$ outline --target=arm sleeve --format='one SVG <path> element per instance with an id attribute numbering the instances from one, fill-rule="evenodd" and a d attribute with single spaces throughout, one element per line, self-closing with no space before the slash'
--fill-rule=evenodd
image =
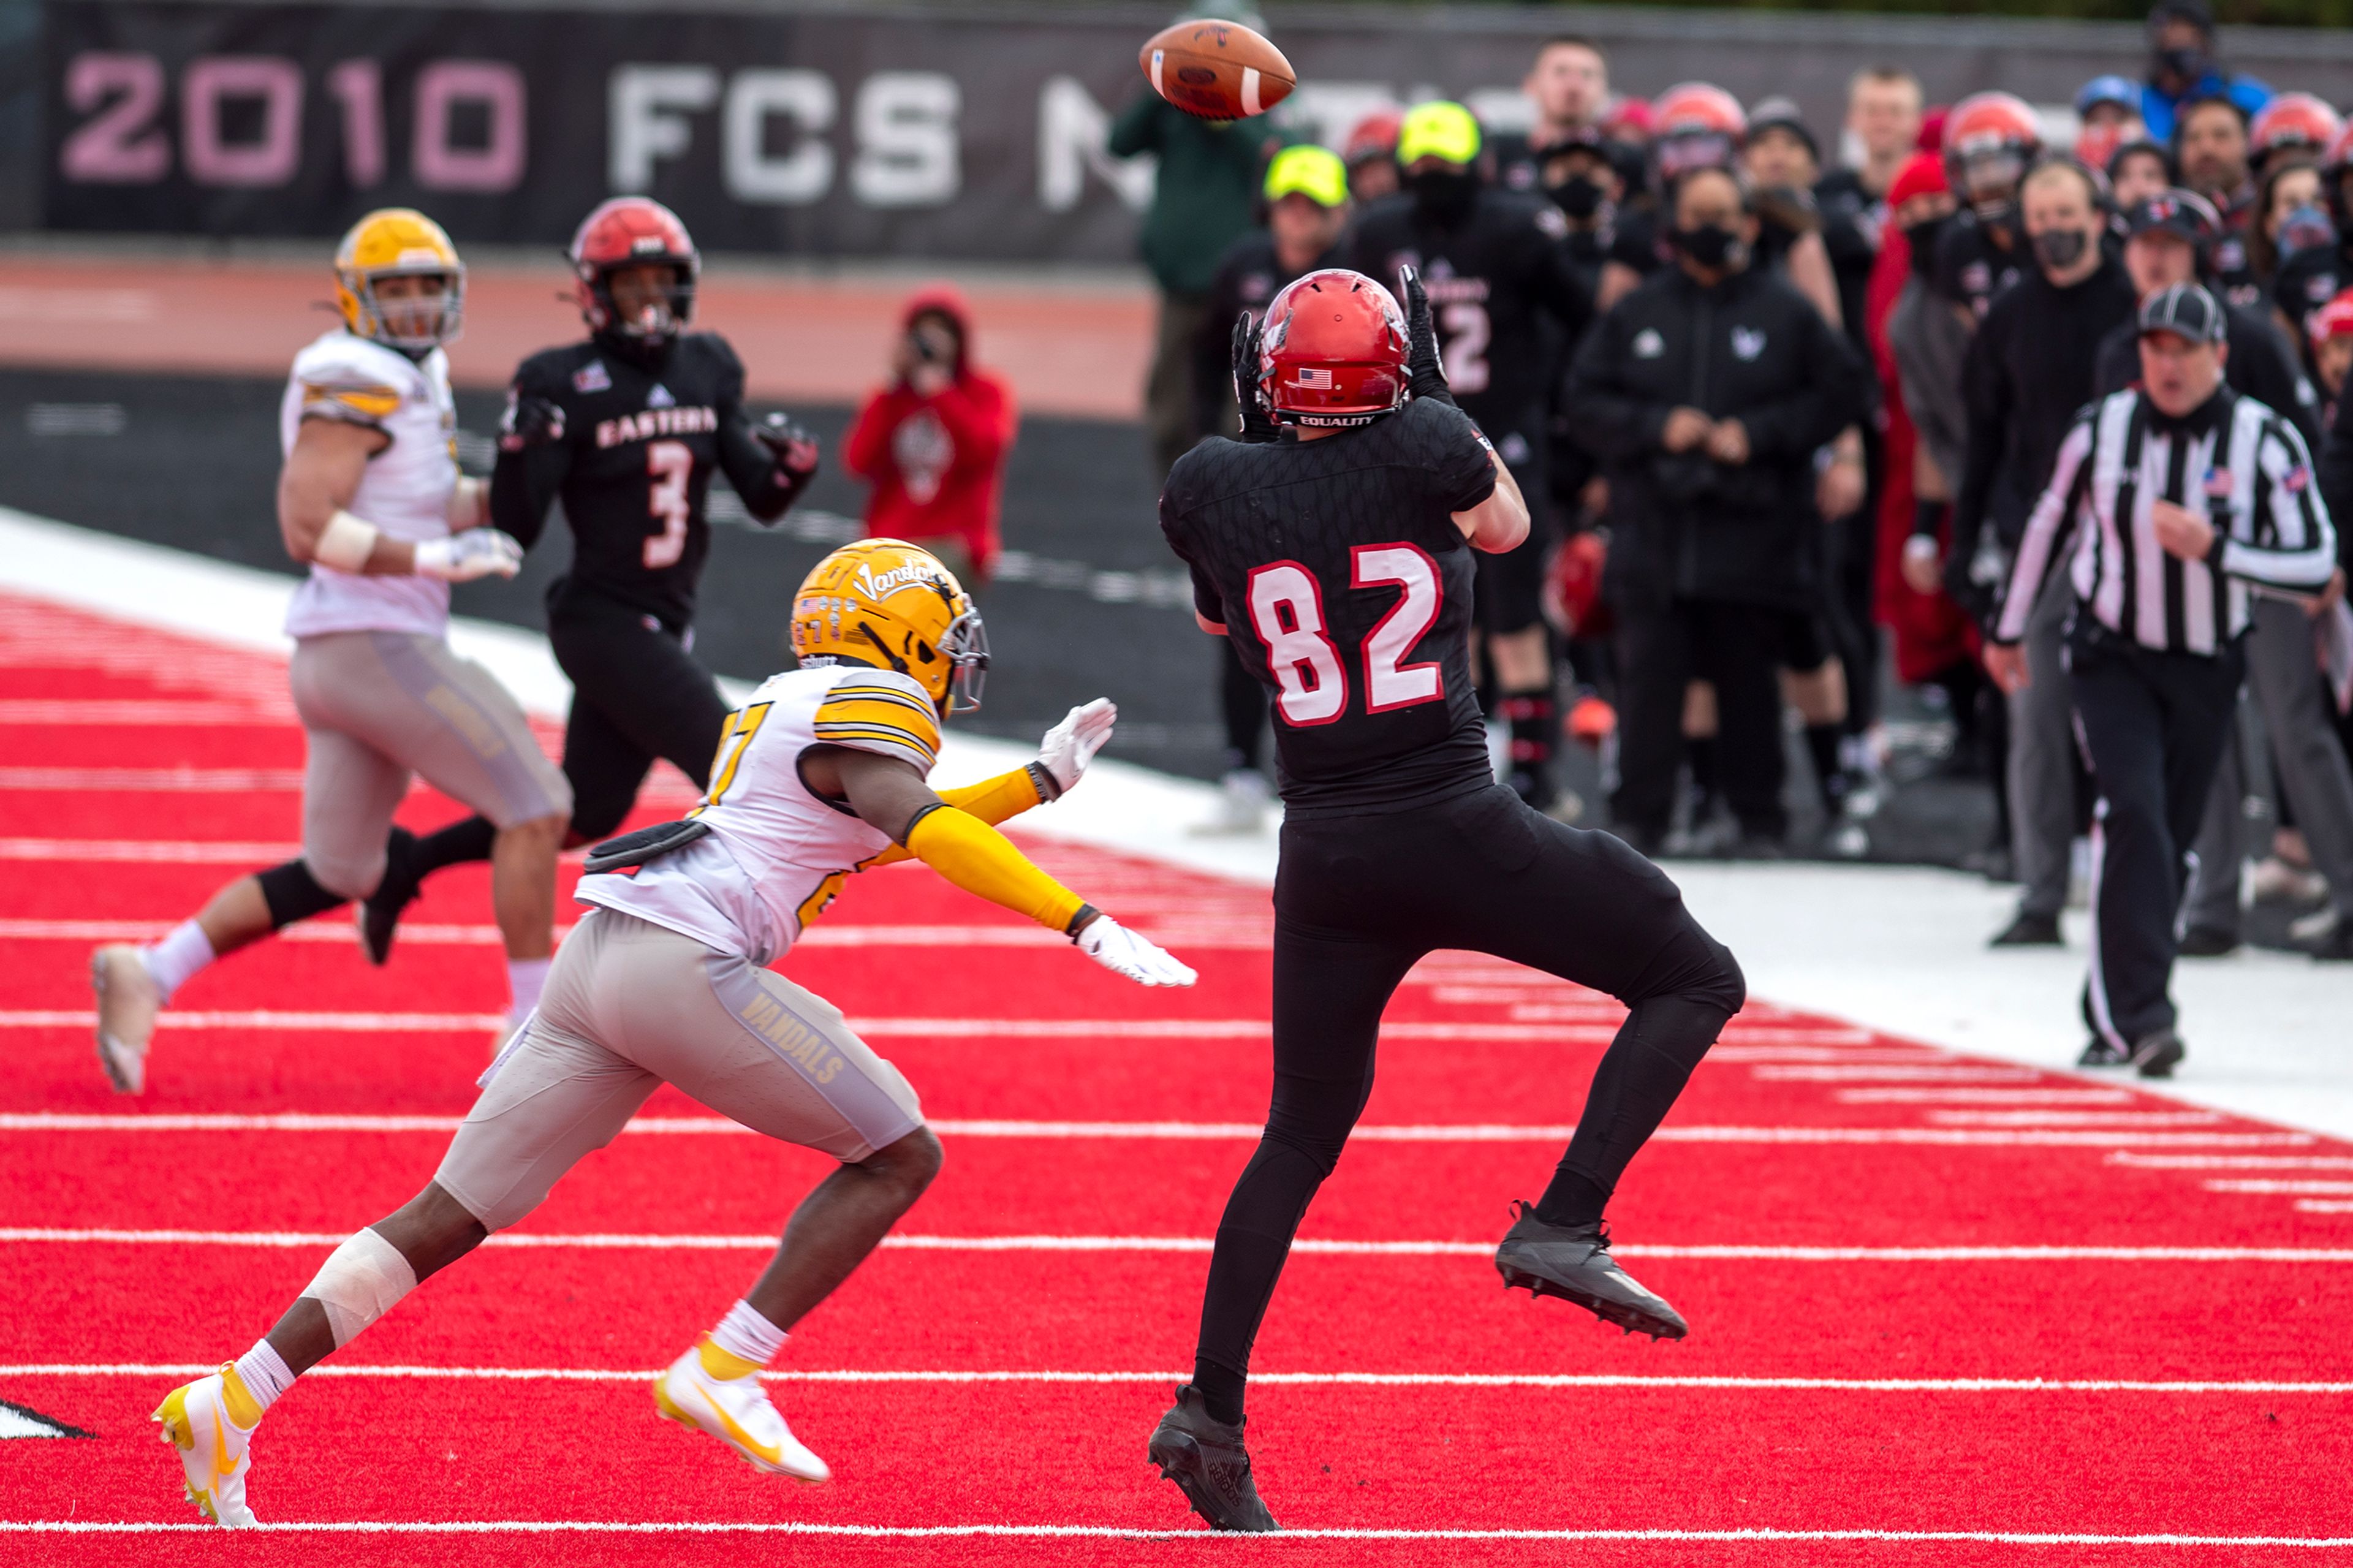
<path id="1" fill-rule="evenodd" d="M 495 461 L 488 492 L 489 522 L 529 550 L 543 532 L 548 511 L 568 477 L 572 462 L 571 432 L 565 438 L 511 452 L 501 448 Z M 535 397 L 562 404 L 562 384 L 527 362 L 511 384 L 510 398 Z"/>
<path id="2" fill-rule="evenodd" d="M 2336 568 L 2337 540 L 2327 509 L 2319 493 L 2303 442 L 2294 426 L 2275 416 L 2258 441 L 2256 500 L 2249 528 L 2253 537 L 2232 536 L 2221 545 L 2219 563 L 2223 572 L 2248 581 L 2293 591 L 2316 591 L 2325 586 Z"/>
<path id="3" fill-rule="evenodd" d="M 887 670 L 860 670 L 831 689 L 816 710 L 811 730 L 817 741 L 905 761 L 926 774 L 936 763 L 940 738 L 937 713 L 928 695 L 912 678 Z"/>
<path id="4" fill-rule="evenodd" d="M 1800 295 L 1797 302 L 1804 309 L 1789 312 L 1799 344 L 1793 390 L 1788 395 L 1737 415 L 1755 457 L 1780 457 L 1813 451 L 1864 416 L 1870 404 L 1862 358 L 1841 331 L 1821 316 L 1810 300 Z"/>
<path id="5" fill-rule="evenodd" d="M 947 805 L 965 812 L 985 824 L 995 826 L 1043 803 L 1037 782 L 1036 763 L 973 784 L 938 791 L 938 797 Z M 913 859 L 913 852 L 903 846 L 896 846 L 860 864 L 860 870 Z"/>
<path id="6" fill-rule="evenodd" d="M 719 420 L 718 450 L 720 465 L 751 515 L 763 523 L 774 522 L 792 505 L 815 477 L 791 474 L 783 468 L 775 451 L 754 435 L 754 423 L 744 406 L 744 374 L 740 361 L 729 346 L 715 338 L 710 341 L 723 361 L 723 377 L 716 413 Z"/>
<path id="7" fill-rule="evenodd" d="M 997 830 L 968 812 L 945 805 L 923 811 L 907 834 L 906 849 L 954 885 L 1056 931 L 1066 931 L 1086 906 L 1083 900 L 1032 863 Z"/>
<path id="8" fill-rule="evenodd" d="M 2031 515 L 2003 593 L 1991 639 L 1999 643 L 2015 643 L 2024 637 L 2032 608 L 2049 570 L 2063 553 L 2062 548 L 2073 527 L 2091 469 L 2089 460 L 2094 441 L 2096 415 L 2088 412 L 2073 426 L 2056 455 L 2052 478 Z"/>
<path id="9" fill-rule="evenodd" d="M 1658 449 L 1671 405 L 1630 392 L 1622 387 L 1618 375 L 1627 320 L 1623 305 L 1607 313 L 1587 335 L 1572 361 L 1565 390 L 1570 434 L 1581 447 L 1603 460 L 1626 463 Z"/>

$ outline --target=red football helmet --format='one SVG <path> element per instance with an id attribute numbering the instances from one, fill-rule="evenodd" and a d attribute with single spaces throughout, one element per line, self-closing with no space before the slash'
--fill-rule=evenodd
<path id="1" fill-rule="evenodd" d="M 1281 290 L 1267 306 L 1261 323 L 1259 396 L 1277 422 L 1317 427 L 1346 427 L 1365 425 L 1401 406 L 1407 395 L 1407 328 L 1396 299 L 1372 277 L 1343 268 L 1327 268 L 1307 273 Z"/>
<path id="2" fill-rule="evenodd" d="M 2344 119 L 2326 101 L 2308 92 L 2292 91 L 2279 94 L 2253 117 L 2250 129 L 2250 151 L 2257 162 L 2277 152 L 2304 151 L 2318 155 L 2331 149 L 2346 128 Z"/>
<path id="3" fill-rule="evenodd" d="M 1988 90 L 1962 100 L 1947 115 L 1943 129 L 1943 152 L 1949 183 L 1953 190 L 1975 206 L 2007 203 L 2042 144 L 2039 122 L 2031 106 L 2011 93 Z"/>
<path id="4" fill-rule="evenodd" d="M 1672 87 L 1652 100 L 1652 153 L 1662 179 L 1669 180 L 1701 167 L 1730 168 L 1744 142 L 1747 129 L 1747 117 L 1736 100 L 1725 90 L 1708 83 L 1689 82 Z"/>
<path id="5" fill-rule="evenodd" d="M 659 342 L 678 334 L 691 318 L 700 257 L 684 225 L 668 207 L 645 196 L 621 196 L 606 201 L 590 213 L 575 234 L 569 255 L 577 277 L 576 300 L 592 332 L 608 331 Z M 674 278 L 664 300 L 644 307 L 634 319 L 626 319 L 614 304 L 610 289 L 611 275 L 622 268 L 650 264 L 670 266 Z"/>
<path id="6" fill-rule="evenodd" d="M 1365 115 L 1350 130 L 1344 142 L 1343 160 L 1351 170 L 1367 161 L 1394 156 L 1403 111 L 1394 109 L 1386 109 Z"/>

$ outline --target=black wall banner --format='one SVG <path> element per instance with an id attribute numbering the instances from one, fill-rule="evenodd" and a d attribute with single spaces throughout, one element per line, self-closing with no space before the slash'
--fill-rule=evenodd
<path id="1" fill-rule="evenodd" d="M 1145 89 L 1134 59 L 1140 42 L 1167 19 L 1159 6 L 898 8 L 714 0 L 701 8 L 586 5 L 243 4 L 234 0 L 42 0 L 40 141 L 13 155 L 39 158 L 40 223 L 52 231 L 330 237 L 371 206 L 415 204 L 441 219 L 460 240 L 560 244 L 589 206 L 611 194 L 643 190 L 673 205 L 711 250 L 1108 261 L 1133 256 L 1134 210 L 1149 198 L 1150 163 L 1112 161 L 1101 147 L 1111 115 Z M 1604 42 L 1620 88 L 1647 94 L 1683 79 L 1715 79 L 1748 101 L 1773 91 L 1797 95 L 1826 141 L 1835 137 L 1846 78 L 1856 68 L 1892 59 L 1917 69 L 1937 100 L 1992 84 L 2059 106 L 2093 73 L 2139 68 L 2140 34 L 2127 26 L 1609 9 L 1329 6 L 1274 13 L 1271 31 L 1303 75 L 1290 110 L 1308 132 L 1335 143 L 1361 114 L 1396 100 L 1459 96 L 1498 126 L 1525 112 L 1515 88 L 1538 38 L 1571 26 Z M 2230 34 L 2236 62 L 2274 82 L 2353 99 L 2353 50 L 2342 36 Z"/>

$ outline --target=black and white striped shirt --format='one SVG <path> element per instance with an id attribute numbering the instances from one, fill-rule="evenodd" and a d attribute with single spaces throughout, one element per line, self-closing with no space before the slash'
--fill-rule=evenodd
<path id="1" fill-rule="evenodd" d="M 2058 451 L 2051 479 L 2029 520 L 1994 629 L 1997 643 L 2021 639 L 2041 584 L 2073 536 L 2071 575 L 2078 604 L 2111 630 L 2152 649 L 2209 655 L 2219 652 L 2247 626 L 2249 584 L 2316 594 L 2335 571 L 2335 535 L 2303 440 L 2289 423 L 2263 404 L 2225 389 L 2183 421 L 2169 420 L 2136 388 L 2105 397 L 2084 409 Z M 2161 499 L 2207 519 L 2217 533 L 2215 547 L 2204 561 L 2182 561 L 2162 550 L 2150 510 Z"/>

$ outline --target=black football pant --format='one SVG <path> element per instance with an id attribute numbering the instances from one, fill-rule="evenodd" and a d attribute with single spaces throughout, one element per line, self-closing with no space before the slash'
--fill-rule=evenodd
<path id="1" fill-rule="evenodd" d="M 1781 799 L 1786 772 L 1779 674 L 1786 610 L 1724 601 L 1679 600 L 1665 605 L 1624 605 L 1619 610 L 1620 783 L 1612 803 L 1614 820 L 1647 847 L 1666 832 L 1672 814 L 1677 770 L 1685 751 L 1683 726 L 1686 687 L 1694 679 L 1707 679 L 1715 687 L 1719 718 L 1716 749 L 1720 784 L 1745 834 L 1777 839 L 1787 830 L 1787 814 Z"/>
<path id="2" fill-rule="evenodd" d="M 1494 785 L 1437 805 L 1375 815 L 1283 822 L 1276 884 L 1272 1022 L 1274 1087 L 1265 1133 L 1230 1196 L 1217 1233 L 1202 1317 L 1197 1380 L 1239 1388 L 1261 1321 L 1306 1205 L 1335 1166 L 1372 1089 L 1377 1027 L 1389 995 L 1418 960 L 1436 949 L 1482 951 L 1612 994 L 1632 1009 L 1599 1065 L 1562 1166 L 1608 1194 L 1678 1096 L 1690 1074 L 1745 998 L 1745 981 L 1731 953 L 1697 925 L 1668 877 L 1613 836 L 1566 827 L 1527 806 L 1508 787 Z"/>
<path id="3" fill-rule="evenodd" d="M 2235 643 L 2219 656 L 2160 652 L 2124 640 L 2082 614 L 2067 649 L 2076 725 L 2099 793 L 2093 828 L 2094 924 L 2088 1000 L 2093 1026 L 2121 1049 L 2176 1023 L 2169 983 L 2191 850 L 2234 715 L 2243 668 L 2243 648 Z"/>
<path id="4" fill-rule="evenodd" d="M 575 689 L 565 743 L 564 769 L 574 793 L 573 841 L 592 842 L 612 836 L 627 816 L 655 758 L 668 759 L 700 787 L 706 786 L 729 709 L 712 676 L 688 651 L 684 637 L 642 612 L 599 597 L 575 592 L 552 605 L 549 637 L 556 659 Z"/>

